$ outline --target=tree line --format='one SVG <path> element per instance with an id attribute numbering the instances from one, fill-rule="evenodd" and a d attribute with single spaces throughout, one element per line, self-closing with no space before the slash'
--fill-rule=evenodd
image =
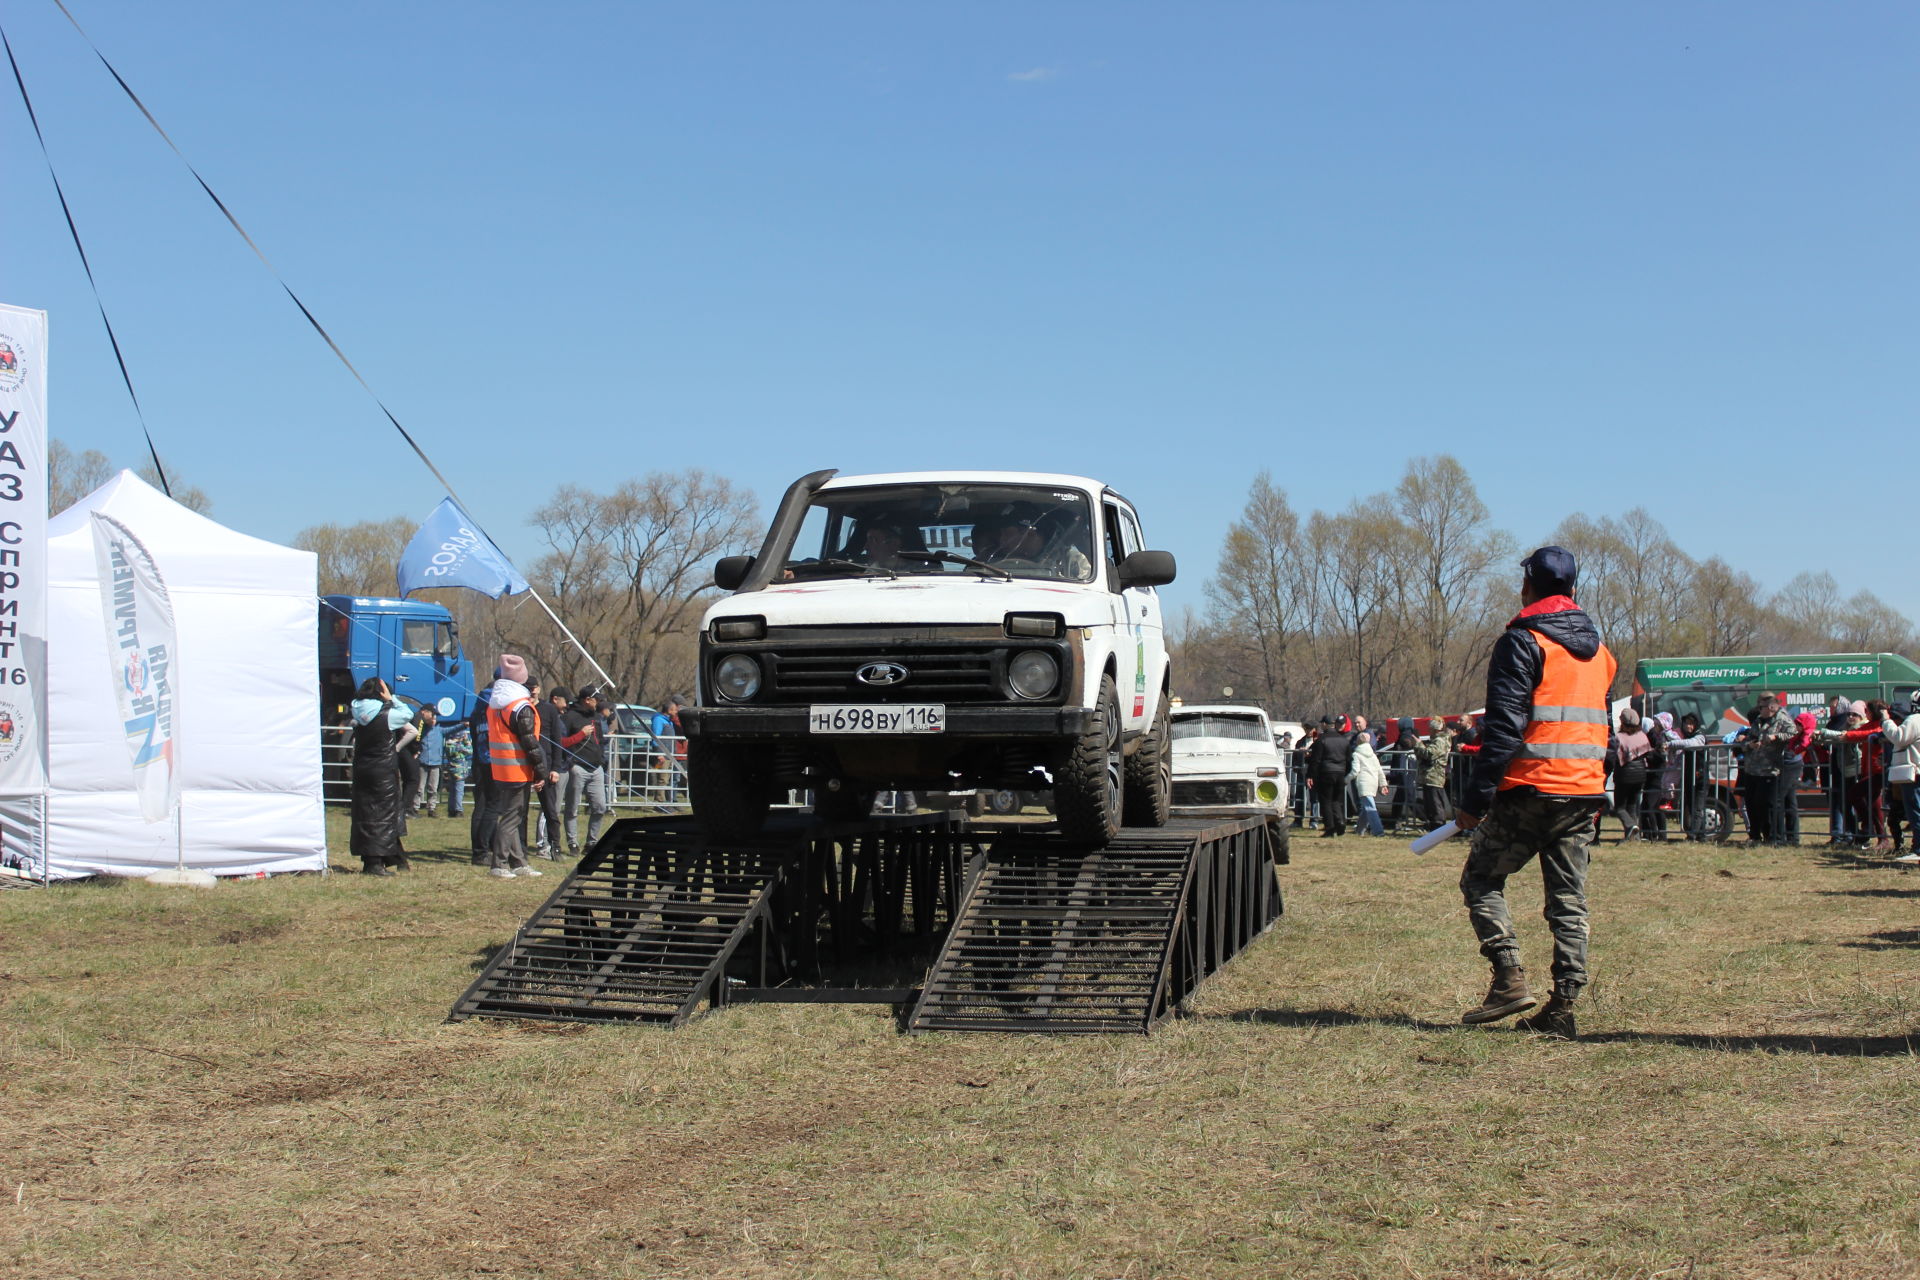
<path id="1" fill-rule="evenodd" d="M 1178 694 L 1188 700 L 1257 700 L 1282 716 L 1315 719 L 1329 711 L 1449 715 L 1480 705 L 1486 654 L 1517 605 L 1519 541 L 1495 525 L 1466 468 L 1450 455 L 1412 459 L 1394 489 L 1355 500 L 1339 511 L 1299 511 L 1266 471 L 1253 479 L 1245 505 L 1228 530 L 1202 606 L 1168 620 Z M 696 469 L 647 475 L 602 491 L 565 484 L 529 517 L 543 548 L 525 575 L 612 676 L 623 701 L 652 702 L 693 685 L 699 617 L 715 594 L 709 574 L 717 557 L 756 549 L 761 531 L 758 500 L 725 477 Z M 1572 549 L 1582 566 L 1578 595 L 1627 672 L 1642 657 L 1920 650 L 1914 623 L 1868 590 L 1845 595 L 1830 573 L 1803 573 L 1773 592 L 1717 556 L 1697 560 L 1642 506 L 1616 516 L 1569 515 L 1541 540 Z M 598 677 L 528 596 L 491 600 L 466 589 L 417 592 L 450 608 L 468 654 L 484 671 L 501 651 L 522 653 L 547 682 L 573 688 Z M 419 526 L 399 515 L 387 520 L 310 526 L 293 543 L 318 554 L 321 594 L 392 595 L 400 553 Z M 113 474 L 108 458 L 96 452 L 74 453 L 55 440 L 48 449 L 52 507 L 57 512 Z M 177 496 L 196 511 L 209 509 L 207 494 L 174 478 Z"/>
<path id="2" fill-rule="evenodd" d="M 1341 511 L 1300 513 L 1265 471 L 1253 480 L 1245 506 L 1229 529 L 1202 610 L 1190 610 L 1169 625 L 1178 694 L 1193 702 L 1223 696 L 1257 700 L 1285 717 L 1315 719 L 1325 713 L 1454 714 L 1481 705 L 1487 653 L 1518 605 L 1520 542 L 1495 526 L 1468 473 L 1455 457 L 1442 455 L 1411 460 L 1394 490 L 1357 499 Z M 1579 604 L 1593 617 L 1626 673 L 1639 658 L 1767 653 L 1911 652 L 1920 647 L 1913 622 L 1866 589 L 1845 597 L 1831 573 L 1802 573 L 1773 593 L 1719 557 L 1693 558 L 1643 506 L 1617 516 L 1569 515 L 1535 545 L 1558 544 L 1574 552 L 1580 564 Z"/>
<path id="3" fill-rule="evenodd" d="M 668 692 L 692 693 L 700 616 L 715 593 L 710 574 L 716 558 L 757 546 L 760 530 L 757 499 L 725 478 L 696 469 L 677 473 L 653 473 L 603 492 L 565 484 L 529 518 L 541 538 L 541 554 L 522 572 L 614 680 L 620 701 L 657 704 Z M 500 652 L 521 653 L 547 686 L 576 689 L 600 678 L 529 595 L 490 599 L 468 589 L 419 590 L 413 597 L 442 603 L 454 614 L 464 649 L 484 680 Z M 317 553 L 321 594 L 393 595 L 400 556 L 419 524 L 408 517 L 311 526 L 296 534 L 293 545 Z"/>

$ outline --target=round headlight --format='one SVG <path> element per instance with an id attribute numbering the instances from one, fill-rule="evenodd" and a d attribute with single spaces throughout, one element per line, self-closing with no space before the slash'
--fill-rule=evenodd
<path id="1" fill-rule="evenodd" d="M 760 666 L 753 658 L 743 654 L 733 654 L 722 659 L 715 668 L 715 684 L 721 696 L 732 701 L 742 701 L 750 699 L 758 692 L 762 679 Z"/>
<path id="2" fill-rule="evenodd" d="M 1024 698 L 1041 698 L 1052 692 L 1058 680 L 1058 666 L 1053 656 L 1043 651 L 1022 651 L 1009 663 L 1008 678 L 1015 693 Z"/>
<path id="3" fill-rule="evenodd" d="M 1277 785 L 1272 780 L 1261 780 L 1256 787 L 1256 794 L 1259 801 L 1264 804 L 1271 804 L 1278 800 L 1279 792 Z"/>

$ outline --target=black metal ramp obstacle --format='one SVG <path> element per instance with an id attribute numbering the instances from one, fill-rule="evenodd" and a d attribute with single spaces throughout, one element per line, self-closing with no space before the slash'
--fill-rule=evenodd
<path id="1" fill-rule="evenodd" d="M 632 1021 L 678 1026 L 698 1012 L 740 999 L 792 999 L 828 992 L 799 985 L 858 945 L 887 947 L 903 934 L 940 936 L 959 897 L 963 838 L 953 817 L 940 813 L 821 824 L 804 815 L 782 815 L 753 837 L 711 837 L 688 815 L 629 819 L 615 823 L 482 971 L 455 1005 L 448 1018 L 490 1017 L 583 1021 Z M 910 994 L 852 990 L 832 992 L 837 999 L 906 999 Z"/>
<path id="2" fill-rule="evenodd" d="M 1070 844 L 1057 835 L 999 831 L 978 860 L 970 887 L 910 1020 L 910 1029 L 1058 1032 L 1147 1032 L 1186 998 L 1203 980 L 1269 927 L 1283 909 L 1274 864 L 1286 859 L 1286 831 L 1266 816 L 1176 820 L 1165 827 L 1128 829 L 1103 850 Z"/>
<path id="3" fill-rule="evenodd" d="M 609 829 L 503 949 L 494 956 L 454 1006 L 450 1021 L 476 1016 L 587 1021 L 624 1020 L 680 1025 L 706 1002 L 724 1003 L 726 963 L 768 909 L 770 892 L 805 846 L 803 834 L 776 831 L 748 838 L 710 840 L 685 817 L 622 820 Z"/>

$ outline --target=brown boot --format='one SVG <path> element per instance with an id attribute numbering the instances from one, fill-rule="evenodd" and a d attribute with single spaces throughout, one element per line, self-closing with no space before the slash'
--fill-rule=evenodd
<path id="1" fill-rule="evenodd" d="M 1573 1010 L 1574 999 L 1555 993 L 1540 1010 L 1515 1024 L 1517 1029 L 1534 1032 L 1559 1039 L 1572 1040 L 1577 1037 L 1576 1019 Z"/>
<path id="2" fill-rule="evenodd" d="M 1524 969 L 1519 966 L 1501 966 L 1496 964 L 1488 993 L 1480 1005 L 1463 1013 L 1461 1021 L 1467 1025 L 1495 1021 L 1532 1008 L 1538 1002 L 1528 989 Z"/>

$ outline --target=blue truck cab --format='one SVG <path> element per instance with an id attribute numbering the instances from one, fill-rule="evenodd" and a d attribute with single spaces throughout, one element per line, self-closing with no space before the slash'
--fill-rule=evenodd
<path id="1" fill-rule="evenodd" d="M 368 677 L 381 676 L 401 701 L 417 706 L 434 706 L 442 719 L 465 720 L 477 706 L 472 666 L 465 660 L 453 618 L 444 606 L 423 601 L 332 595 L 319 597 L 319 660 L 323 724 L 344 724 L 355 689 Z"/>

